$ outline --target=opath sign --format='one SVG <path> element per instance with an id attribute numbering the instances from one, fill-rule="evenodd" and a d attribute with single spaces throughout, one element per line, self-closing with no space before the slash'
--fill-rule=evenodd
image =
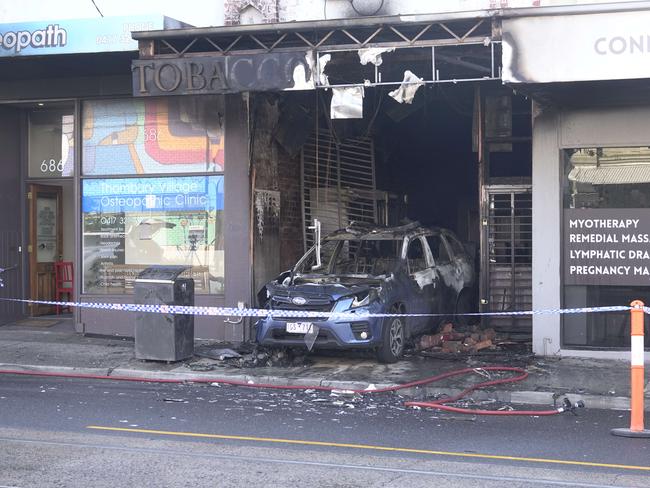
<path id="1" fill-rule="evenodd" d="M 512 83 L 537 83 L 650 78 L 650 11 L 640 11 L 576 15 L 528 17 L 504 19 L 502 25 L 502 52 L 503 64 L 502 77 L 504 81 Z"/>
<path id="2" fill-rule="evenodd" d="M 650 208 L 646 209 L 566 209 L 564 215 L 564 279 L 566 285 L 650 285 Z"/>
<path id="3" fill-rule="evenodd" d="M 128 17 L 109 17 L 98 19 L 81 19 L 23 23 L 19 24 L 0 24 L 0 57 L 59 54 L 131 51 L 136 51 L 138 46 L 131 36 L 132 31 L 153 30 L 182 27 L 182 23 L 163 16 L 132 16 Z"/>
<path id="4" fill-rule="evenodd" d="M 133 96 L 179 95 L 190 94 L 220 94 L 250 91 L 285 90 L 298 90 L 313 89 L 314 57 L 312 52 L 303 53 L 287 52 L 246 55 L 208 56 L 168 59 L 134 60 L 132 64 L 133 80 Z"/>

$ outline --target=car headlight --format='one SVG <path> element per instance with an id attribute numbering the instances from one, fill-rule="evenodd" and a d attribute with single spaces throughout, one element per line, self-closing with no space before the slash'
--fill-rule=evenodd
<path id="1" fill-rule="evenodd" d="M 368 289 L 355 295 L 352 303 L 350 307 L 352 309 L 366 306 L 378 299 L 378 291 L 373 288 Z"/>

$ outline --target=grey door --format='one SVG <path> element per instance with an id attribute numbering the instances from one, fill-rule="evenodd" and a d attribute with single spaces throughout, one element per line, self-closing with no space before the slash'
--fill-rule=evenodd
<path id="1" fill-rule="evenodd" d="M 5 273 L 4 278 L 5 287 L 0 289 L 0 296 L 5 297 L 22 298 L 22 286 L 21 221 L 21 209 L 20 156 L 19 138 L 20 119 L 17 111 L 7 107 L 0 107 L 0 145 L 2 152 L 0 159 L 0 166 L 2 173 L 0 180 L 0 205 L 3 210 L 0 214 L 0 268 L 13 268 Z M 0 325 L 17 319 L 23 316 L 23 305 L 16 302 L 0 301 Z"/>

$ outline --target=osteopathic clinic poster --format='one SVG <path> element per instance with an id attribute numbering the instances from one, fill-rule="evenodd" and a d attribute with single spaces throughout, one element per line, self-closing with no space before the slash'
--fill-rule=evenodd
<path id="1" fill-rule="evenodd" d="M 650 208 L 637 208 L 633 209 L 564 209 L 564 284 L 569 285 L 608 285 L 629 286 L 650 285 Z"/>

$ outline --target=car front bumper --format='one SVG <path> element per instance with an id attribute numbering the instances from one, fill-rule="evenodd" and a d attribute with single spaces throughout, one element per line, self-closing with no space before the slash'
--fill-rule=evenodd
<path id="1" fill-rule="evenodd" d="M 359 320 L 321 320 L 274 318 L 269 317 L 259 320 L 256 324 L 256 339 L 259 344 L 273 346 L 285 346 L 306 347 L 305 333 L 297 333 L 287 332 L 287 322 L 309 322 L 318 327 L 318 333 L 313 348 L 339 348 L 343 349 L 354 348 L 369 348 L 376 347 L 381 339 L 381 328 L 382 322 L 381 318 L 367 317 L 359 317 Z M 367 338 L 361 338 L 363 332 L 367 333 Z"/>

